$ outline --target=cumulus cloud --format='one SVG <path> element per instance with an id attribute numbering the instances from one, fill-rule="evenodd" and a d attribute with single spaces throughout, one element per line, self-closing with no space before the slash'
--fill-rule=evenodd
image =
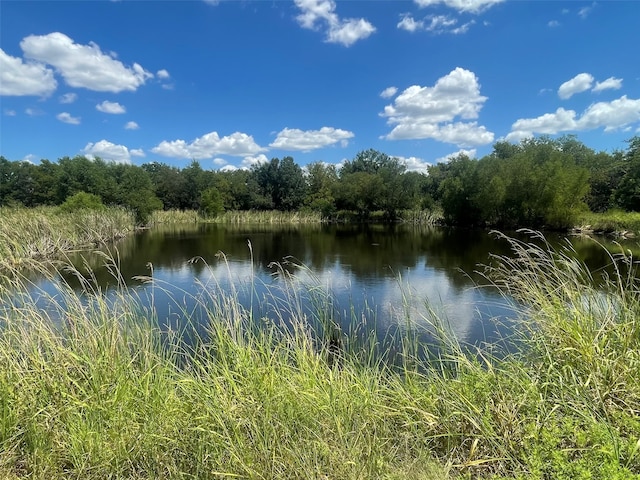
<path id="1" fill-rule="evenodd" d="M 213 158 L 218 155 L 224 155 L 243 156 L 254 155 L 261 152 L 266 151 L 266 149 L 256 144 L 252 136 L 240 132 L 236 132 L 228 136 L 223 137 L 219 137 L 218 133 L 214 131 L 206 134 L 189 143 L 183 140 L 163 141 L 151 150 L 154 153 L 168 157 L 192 159 L 196 160 Z"/>
<path id="2" fill-rule="evenodd" d="M 347 47 L 358 41 L 366 38 L 376 31 L 375 27 L 365 19 L 342 19 L 335 13 L 336 3 L 332 0 L 295 0 L 295 5 L 303 12 L 296 17 L 299 24 L 304 28 L 315 30 L 324 29 L 327 43 L 339 43 Z"/>
<path id="3" fill-rule="evenodd" d="M 410 86 L 398 95 L 392 105 L 387 105 L 381 115 L 387 118 L 388 125 L 395 125 L 391 132 L 383 138 L 394 140 L 405 139 L 420 139 L 429 138 L 462 146 L 472 146 L 486 144 L 493 141 L 494 135 L 483 126 L 479 126 L 476 122 L 453 122 L 456 118 L 471 120 L 478 118 L 479 112 L 487 98 L 480 94 L 480 85 L 474 73 L 459 67 L 440 79 L 439 78 L 434 87 Z"/>
<path id="4" fill-rule="evenodd" d="M 248 169 L 255 165 L 258 165 L 266 163 L 269 161 L 265 154 L 260 154 L 256 156 L 245 156 L 241 163 L 241 168 Z"/>
<path id="5" fill-rule="evenodd" d="M 575 94 L 583 92 L 590 89 L 593 83 L 594 79 L 592 75 L 587 73 L 580 73 L 571 79 L 565 82 L 559 87 L 558 92 L 558 96 L 562 99 L 567 99 Z"/>
<path id="6" fill-rule="evenodd" d="M 396 86 L 391 86 L 382 91 L 380 94 L 381 97 L 387 99 L 392 97 L 396 94 L 398 90 Z"/>
<path id="7" fill-rule="evenodd" d="M 69 93 L 62 95 L 59 99 L 60 103 L 65 104 L 69 104 L 73 103 L 77 100 L 77 96 L 78 97 L 76 93 Z"/>
<path id="8" fill-rule="evenodd" d="M 596 84 L 591 91 L 595 92 L 599 92 L 608 89 L 621 89 L 623 80 L 614 77 L 610 77 L 602 82 L 596 82 Z"/>
<path id="9" fill-rule="evenodd" d="M 421 20 L 415 20 L 412 16 L 408 14 L 404 14 L 401 19 L 399 23 L 397 24 L 397 28 L 410 32 L 413 32 L 424 29 L 424 22 Z"/>
<path id="10" fill-rule="evenodd" d="M 117 93 L 123 91 L 134 91 L 154 75 L 136 63 L 128 67 L 115 58 L 114 54 L 104 54 L 98 45 L 92 42 L 87 45 L 77 44 L 69 37 L 59 32 L 55 32 L 45 35 L 31 35 L 23 39 L 20 44 L 25 56 L 30 59 L 51 65 L 61 74 L 67 84 L 73 87 Z"/>
<path id="11" fill-rule="evenodd" d="M 505 138 L 510 141 L 516 141 L 533 136 L 535 134 L 556 134 L 561 132 L 590 130 L 602 128 L 606 131 L 627 127 L 636 122 L 640 121 L 640 99 L 629 99 L 626 95 L 610 102 L 600 102 L 590 105 L 579 118 L 574 110 L 566 110 L 560 107 L 553 113 L 548 113 L 535 118 L 517 120 L 513 125 L 510 133 Z"/>
<path id="12" fill-rule="evenodd" d="M 0 49 L 0 95 L 13 96 L 25 96 L 29 95 L 38 96 L 49 96 L 57 87 L 57 83 L 54 77 L 53 71 L 41 63 L 35 62 L 23 62 L 22 59 L 10 56 Z"/>
<path id="13" fill-rule="evenodd" d="M 441 4 L 461 12 L 465 12 L 477 14 L 505 0 L 414 0 L 419 7 L 426 7 L 435 6 Z"/>
<path id="14" fill-rule="evenodd" d="M 105 100 L 101 103 L 96 105 L 96 109 L 104 113 L 113 114 L 121 114 L 126 113 L 125 107 L 116 102 L 110 102 Z"/>
<path id="15" fill-rule="evenodd" d="M 552 28 L 559 27 L 561 25 L 559 21 L 555 20 L 550 20 L 547 25 Z"/>
<path id="16" fill-rule="evenodd" d="M 118 145 L 103 139 L 101 141 L 94 143 L 88 143 L 82 151 L 87 157 L 87 158 L 94 159 L 98 157 L 104 160 L 111 161 L 118 163 L 131 163 L 131 156 L 144 156 L 144 152 L 141 150 L 129 150 L 125 145 Z"/>
<path id="17" fill-rule="evenodd" d="M 160 69 L 162 70 L 157 71 L 156 76 L 160 79 L 166 79 L 170 78 L 170 76 L 169 72 L 165 69 Z"/>
<path id="18" fill-rule="evenodd" d="M 79 125 L 81 120 L 80 117 L 75 117 L 71 116 L 68 112 L 62 112 L 55 117 L 60 121 L 64 123 L 75 125 Z"/>
<path id="19" fill-rule="evenodd" d="M 11 109 L 4 109 L 4 111 L 3 111 L 6 116 L 16 116 L 16 111 Z"/>
<path id="20" fill-rule="evenodd" d="M 269 146 L 276 149 L 299 151 L 307 152 L 321 148 L 340 142 L 344 147 L 349 139 L 355 137 L 352 132 L 331 127 L 323 127 L 319 130 L 310 130 L 304 131 L 297 129 L 293 129 L 285 128 L 279 132 L 275 140 Z"/>
<path id="21" fill-rule="evenodd" d="M 397 159 L 407 167 L 407 171 L 412 171 L 426 174 L 430 163 L 421 158 L 412 156 L 411 157 L 395 156 Z"/>
<path id="22" fill-rule="evenodd" d="M 139 129 L 139 125 L 134 121 L 130 121 L 126 123 L 124 128 L 128 130 L 135 130 Z"/>

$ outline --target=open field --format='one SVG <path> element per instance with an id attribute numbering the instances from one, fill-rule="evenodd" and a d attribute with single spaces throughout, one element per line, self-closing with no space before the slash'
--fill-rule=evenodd
<path id="1" fill-rule="evenodd" d="M 324 306 L 329 302 L 320 286 L 309 285 L 308 293 L 319 299 L 312 319 L 302 312 L 297 292 L 283 292 L 291 301 L 285 306 L 273 300 L 274 311 L 292 316 L 293 323 L 255 319 L 232 292 L 224 294 L 212 286 L 199 298 L 208 326 L 189 345 L 180 340 L 183 332 L 161 332 L 152 308 L 143 307 L 135 292 L 122 284 L 112 296 L 93 289 L 89 279 L 83 297 L 61 284 L 55 292 L 34 292 L 27 278 L 17 275 L 2 283 L 0 310 L 0 476 L 4 478 L 332 478 L 340 479 L 401 478 L 435 479 L 450 478 L 637 478 L 640 473 L 640 292 L 635 277 L 621 273 L 608 279 L 604 291 L 589 287 L 591 273 L 565 253 L 527 243 L 511 241 L 515 256 L 499 259 L 487 275 L 506 293 L 522 301 L 521 335 L 512 341 L 521 347 L 499 359 L 486 352 L 465 352 L 436 317 L 425 319 L 434 325 L 441 353 L 427 362 L 416 361 L 415 352 L 424 347 L 406 338 L 404 362 L 392 369 L 371 352 L 375 344 L 352 344 L 348 334 L 327 331 Z M 193 311 L 183 311 L 186 332 L 197 320 Z"/>

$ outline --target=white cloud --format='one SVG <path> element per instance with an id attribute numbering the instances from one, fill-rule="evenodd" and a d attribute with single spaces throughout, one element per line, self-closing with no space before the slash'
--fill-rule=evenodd
<path id="1" fill-rule="evenodd" d="M 139 129 L 139 125 L 134 121 L 130 121 L 126 123 L 124 128 L 128 130 L 135 130 Z"/>
<path id="2" fill-rule="evenodd" d="M 474 25 L 476 23 L 474 19 L 456 28 L 449 30 L 448 34 L 449 33 L 456 35 L 465 33 L 469 30 L 470 26 Z"/>
<path id="3" fill-rule="evenodd" d="M 285 128 L 279 132 L 275 140 L 268 146 L 284 150 L 290 150 L 307 152 L 341 142 L 344 147 L 347 140 L 355 136 L 352 132 L 330 127 L 323 127 L 319 130 L 312 130 L 304 131 L 297 129 L 293 129 Z"/>
<path id="4" fill-rule="evenodd" d="M 6 109 L 3 111 L 6 116 L 16 116 L 16 111 L 11 109 Z"/>
<path id="5" fill-rule="evenodd" d="M 74 103 L 77 99 L 78 97 L 76 93 L 69 93 L 62 95 L 59 99 L 60 103 L 65 104 L 69 104 Z"/>
<path id="6" fill-rule="evenodd" d="M 265 154 L 260 154 L 256 156 L 247 156 L 242 160 L 241 164 L 241 168 L 248 169 L 255 165 L 259 165 L 265 163 L 269 161 Z"/>
<path id="7" fill-rule="evenodd" d="M 166 79 L 170 78 L 170 76 L 169 72 L 165 69 L 160 69 L 162 70 L 157 71 L 156 76 L 160 79 Z"/>
<path id="8" fill-rule="evenodd" d="M 471 159 L 476 158 L 477 150 L 475 149 L 460 149 L 459 151 L 452 153 L 436 159 L 435 163 L 445 163 L 461 155 L 464 155 Z"/>
<path id="9" fill-rule="evenodd" d="M 413 17 L 408 14 L 403 14 L 401 21 L 397 24 L 397 28 L 410 32 L 414 32 L 418 30 L 422 30 L 424 27 L 424 21 L 416 21 Z"/>
<path id="10" fill-rule="evenodd" d="M 464 120 L 476 119 L 487 98 L 480 95 L 480 86 L 474 73 L 459 67 L 440 79 L 439 78 L 434 87 L 411 86 L 398 95 L 392 105 L 387 105 L 381 115 L 388 118 L 387 123 L 396 127 L 384 138 L 393 140 L 402 139 L 415 139 L 432 138 L 443 142 L 454 143 L 460 146 L 473 146 L 493 142 L 494 135 L 483 126 L 478 126 L 476 122 L 467 123 L 461 122 L 451 123 L 458 117 Z"/>
<path id="11" fill-rule="evenodd" d="M 620 98 L 609 102 L 600 102 L 590 105 L 579 120 L 578 125 L 580 130 L 600 128 L 598 127 L 604 127 L 607 132 L 630 124 L 640 120 L 640 99 L 629 99 L 625 95 Z"/>
<path id="12" fill-rule="evenodd" d="M 380 94 L 381 97 L 387 99 L 392 97 L 396 94 L 398 90 L 396 86 L 391 86 L 382 91 Z"/>
<path id="13" fill-rule="evenodd" d="M 621 89 L 623 80 L 614 77 L 610 77 L 602 82 L 596 82 L 596 85 L 593 87 L 592 92 L 599 92 L 608 89 Z"/>
<path id="14" fill-rule="evenodd" d="M 558 96 L 562 99 L 567 99 L 575 94 L 583 92 L 590 89 L 594 80 L 593 75 L 586 73 L 580 73 L 571 79 L 565 82 L 559 87 L 558 92 Z"/>
<path id="15" fill-rule="evenodd" d="M 548 113 L 535 118 L 517 120 L 512 126 L 512 130 L 505 138 L 510 141 L 518 141 L 532 136 L 536 133 L 543 134 L 555 134 L 568 131 L 592 130 L 598 128 L 603 128 L 608 131 L 626 127 L 633 123 L 640 121 L 640 99 L 628 99 L 626 95 L 610 102 L 600 102 L 590 105 L 578 119 L 575 111 L 559 108 L 553 113 Z"/>
<path id="16" fill-rule="evenodd" d="M 552 28 L 557 27 L 559 27 L 561 25 L 559 21 L 555 20 L 550 20 L 547 25 Z"/>
<path id="17" fill-rule="evenodd" d="M 88 143 L 82 151 L 88 158 L 93 159 L 99 157 L 104 160 L 111 161 L 118 163 L 131 163 L 131 156 L 144 156 L 144 152 L 141 150 L 129 150 L 126 146 L 114 144 L 104 139 L 95 143 Z"/>
<path id="18" fill-rule="evenodd" d="M 424 18 L 429 21 L 426 25 L 424 20 L 417 21 L 407 14 L 405 14 L 402 19 L 397 25 L 398 28 L 413 32 L 420 30 L 424 30 L 437 35 L 446 33 L 455 34 L 461 34 L 466 33 L 471 25 L 475 24 L 475 20 L 472 20 L 462 25 L 456 27 L 458 20 L 446 15 L 431 15 Z"/>
<path id="19" fill-rule="evenodd" d="M 44 113 L 42 110 L 34 108 L 26 108 L 25 111 L 26 114 L 30 116 L 37 116 L 44 115 Z"/>
<path id="20" fill-rule="evenodd" d="M 460 12 L 465 12 L 477 14 L 505 0 L 414 0 L 419 7 L 427 7 L 442 4 L 448 7 L 456 10 Z"/>
<path id="21" fill-rule="evenodd" d="M 24 96 L 28 95 L 47 96 L 51 94 L 57 87 L 57 83 L 51 70 L 41 63 L 35 62 L 23 62 L 22 59 L 10 56 L 0 49 L 0 95 L 13 96 Z"/>
<path id="22" fill-rule="evenodd" d="M 121 114 L 126 113 L 125 107 L 116 102 L 110 102 L 105 100 L 101 103 L 96 105 L 96 109 L 104 113 L 113 114 Z"/>
<path id="23" fill-rule="evenodd" d="M 457 23 L 456 19 L 443 15 L 429 16 L 428 18 L 430 21 L 429 25 L 426 28 L 426 30 L 437 33 L 440 33 L 448 30 L 448 28 L 453 26 Z"/>
<path id="24" fill-rule="evenodd" d="M 79 125 L 81 120 L 80 117 L 75 117 L 71 116 L 68 112 L 62 112 L 55 117 L 60 121 L 64 123 L 75 125 Z"/>
<path id="25" fill-rule="evenodd" d="M 590 6 L 586 6 L 582 8 L 578 11 L 578 15 L 583 19 L 585 19 L 591 12 L 595 7 L 596 6 L 596 2 L 594 1 Z"/>
<path id="26" fill-rule="evenodd" d="M 427 173 L 427 170 L 430 164 L 421 158 L 412 156 L 410 157 L 394 156 L 407 167 L 407 171 L 413 171 L 423 173 Z"/>
<path id="27" fill-rule="evenodd" d="M 47 35 L 32 35 L 24 38 L 20 45 L 24 52 L 25 57 L 52 65 L 62 76 L 68 85 L 78 88 L 84 88 L 96 91 L 105 91 L 117 93 L 123 91 L 134 91 L 154 75 L 144 69 L 139 64 L 135 63 L 130 67 L 115 59 L 115 54 L 104 54 L 98 45 L 92 42 L 87 45 L 77 44 L 69 37 L 59 32 L 55 32 Z"/>
<path id="28" fill-rule="evenodd" d="M 241 156 L 254 155 L 261 152 L 266 151 L 266 149 L 256 144 L 252 136 L 239 132 L 220 138 L 216 131 L 205 134 L 192 142 L 188 143 L 183 140 L 163 141 L 151 150 L 154 153 L 169 157 L 195 159 L 197 160 L 213 158 L 217 155 L 226 155 Z"/>
<path id="29" fill-rule="evenodd" d="M 214 158 L 213 160 L 213 164 L 217 166 L 223 166 L 228 164 L 228 163 L 225 159 L 221 158 Z"/>
<path id="30" fill-rule="evenodd" d="M 303 12 L 295 18 L 303 28 L 314 30 L 320 29 L 319 24 L 324 25 L 326 37 L 326 41 L 330 43 L 339 43 L 348 47 L 358 41 L 366 38 L 376 31 L 375 27 L 365 19 L 340 19 L 335 12 L 336 5 L 333 0 L 295 0 L 295 4 Z"/>
<path id="31" fill-rule="evenodd" d="M 146 156 L 143 150 L 144 149 L 133 149 L 129 151 L 132 156 L 140 157 L 144 157 Z"/>

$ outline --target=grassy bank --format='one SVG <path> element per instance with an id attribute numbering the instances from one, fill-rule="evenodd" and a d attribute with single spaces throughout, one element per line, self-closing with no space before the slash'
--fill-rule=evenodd
<path id="1" fill-rule="evenodd" d="M 587 286 L 590 273 L 570 256 L 528 243 L 511 241 L 514 256 L 497 259 L 488 274 L 505 293 L 522 300 L 522 334 L 514 341 L 523 348 L 499 360 L 486 353 L 469 355 L 441 329 L 441 356 L 423 364 L 411 356 L 420 346 L 407 341 L 404 368 L 389 368 L 355 347 L 336 350 L 336 342 L 319 341 L 295 291 L 285 291 L 286 305 L 267 298 L 280 317 L 268 321 L 252 318 L 233 293 L 223 294 L 212 285 L 197 300 L 206 313 L 207 329 L 189 349 L 174 334 L 160 334 L 152 309 L 143 307 L 135 292 L 123 286 L 109 299 L 102 293 L 81 297 L 61 284 L 55 293 L 29 292 L 27 281 L 17 278 L 5 288 L 0 315 L 0 478 L 211 478 L 444 479 L 448 478 L 631 479 L 640 476 L 640 293 L 636 279 L 622 275 L 608 279 L 606 293 Z M 324 318 L 331 300 L 318 285 L 311 284 L 306 292 L 319 300 L 311 317 Z M 292 316 L 294 328 L 283 328 L 285 313 Z M 193 313 L 183 311 L 185 323 L 196 322 Z M 439 325 L 437 318 L 413 320 Z M 52 300 L 44 310 L 41 295 Z M 337 345 L 349 345 L 349 338 L 343 336 Z"/>
<path id="2" fill-rule="evenodd" d="M 57 207 L 40 207 L 31 209 L 0 207 L 0 270 L 23 264 L 33 259 L 43 259 L 76 249 L 84 249 L 108 242 L 121 237 L 132 231 L 135 223 L 134 213 L 118 208 L 109 208 L 99 211 L 84 210 L 68 213 L 61 212 Z"/>
<path id="3" fill-rule="evenodd" d="M 329 218 L 323 217 L 320 212 L 310 211 L 289 212 L 271 211 L 227 211 L 215 217 L 206 218 L 200 215 L 194 210 L 169 210 L 167 211 L 154 211 L 149 222 L 150 225 L 173 223 L 193 223 L 204 222 L 230 224 L 302 224 L 335 222 L 340 223 L 359 223 L 363 221 L 363 217 L 355 212 L 340 212 Z M 408 210 L 399 213 L 398 221 L 426 225 L 436 225 L 443 220 L 442 210 L 435 210 Z M 383 212 L 373 212 L 366 220 L 372 222 L 381 222 L 388 221 Z"/>
<path id="4" fill-rule="evenodd" d="M 588 212 L 580 214 L 578 219 L 576 228 L 582 231 L 619 235 L 622 236 L 640 236 L 640 212 L 628 212 L 612 210 L 604 213 L 596 213 Z"/>

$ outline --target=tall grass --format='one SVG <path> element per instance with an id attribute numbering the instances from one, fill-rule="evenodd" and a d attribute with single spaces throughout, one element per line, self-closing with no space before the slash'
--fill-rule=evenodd
<path id="1" fill-rule="evenodd" d="M 485 351 L 470 352 L 452 336 L 445 322 L 433 313 L 427 318 L 406 318 L 407 324 L 427 323 L 439 345 L 427 362 L 420 359 L 415 341 L 407 333 L 400 368 L 394 368 L 366 353 L 375 343 L 350 344 L 347 334 L 333 330 L 336 320 L 330 293 L 306 271 L 284 278 L 281 291 L 259 298 L 270 317 L 240 303 L 240 288 L 255 289 L 252 283 L 222 291 L 215 277 L 199 285 L 195 309 L 175 298 L 185 332 L 169 331 L 155 315 L 153 299 L 140 298 L 122 282 L 109 294 L 92 287 L 90 276 L 82 296 L 60 282 L 55 292 L 40 292 L 19 274 L 0 294 L 0 476 L 7 478 L 334 478 L 338 479 L 405 478 L 638 478 L 640 471 L 640 349 L 638 281 L 625 270 L 604 280 L 605 290 L 596 289 L 588 271 L 567 252 L 553 250 L 539 238 L 527 243 L 510 239 L 514 255 L 497 258 L 485 275 L 505 293 L 522 301 L 521 335 L 514 353 L 495 358 Z M 152 293 L 164 288 L 151 273 L 141 280 L 153 286 Z M 117 279 L 117 263 L 105 258 Z M 413 310 L 404 305 L 397 309 L 409 316 Z M 188 343 L 182 340 L 189 328 L 193 335 Z M 633 263 L 621 254 L 615 261 Z"/>
<path id="2" fill-rule="evenodd" d="M 0 271 L 27 262 L 31 259 L 43 259 L 76 249 L 83 249 L 105 243 L 124 236 L 133 230 L 135 222 L 134 213 L 118 208 L 108 208 L 100 211 L 82 210 L 69 213 L 62 212 L 55 207 L 40 207 L 31 209 L 0 207 Z"/>
<path id="3" fill-rule="evenodd" d="M 241 223 L 264 224 L 299 224 L 320 223 L 324 220 L 319 212 L 308 211 L 286 212 L 274 211 L 227 211 L 209 220 L 216 223 L 225 223 L 234 224 Z"/>
<path id="4" fill-rule="evenodd" d="M 197 223 L 203 221 L 203 219 L 196 210 L 184 210 L 172 209 L 170 210 L 154 210 L 151 215 L 148 224 L 151 226 L 162 224 Z"/>
<path id="5" fill-rule="evenodd" d="M 583 231 L 589 231 L 626 236 L 636 236 L 640 235 L 640 213 L 636 212 L 626 212 L 618 210 L 613 210 L 602 213 L 585 212 L 579 215 L 576 228 Z"/>

